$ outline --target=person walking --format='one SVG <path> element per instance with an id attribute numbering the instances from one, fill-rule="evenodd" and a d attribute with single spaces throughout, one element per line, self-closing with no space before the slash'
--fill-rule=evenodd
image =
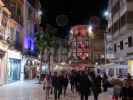
<path id="1" fill-rule="evenodd" d="M 99 74 L 97 77 L 94 72 L 91 72 L 90 77 L 91 75 L 91 81 L 93 94 L 94 96 L 94 100 L 98 100 L 98 97 L 101 92 L 101 81 L 102 79 Z"/>
<path id="2" fill-rule="evenodd" d="M 126 82 L 127 94 L 127 99 L 129 100 L 133 100 L 133 81 L 130 74 L 128 74 Z"/>
<path id="3" fill-rule="evenodd" d="M 123 82 L 121 90 L 120 96 L 122 100 L 126 100 L 126 99 L 128 95 L 127 87 L 126 84 L 126 80 L 123 80 Z"/>
<path id="4" fill-rule="evenodd" d="M 63 91 L 64 97 L 66 95 L 66 91 L 68 86 L 68 80 L 69 82 L 67 74 L 64 74 L 63 77 Z"/>
<path id="5" fill-rule="evenodd" d="M 49 96 L 49 92 L 51 87 L 51 81 L 49 76 L 47 74 L 43 81 L 43 86 L 44 84 L 43 88 L 45 89 L 46 95 L 46 100 L 48 100 Z"/>
<path id="6" fill-rule="evenodd" d="M 53 82 L 54 92 L 54 100 L 60 100 L 60 97 L 62 93 L 62 88 L 61 75 L 60 75 L 55 72 L 53 77 L 52 84 Z"/>
<path id="7" fill-rule="evenodd" d="M 106 92 L 108 88 L 108 78 L 105 72 L 102 79 L 103 87 L 103 91 Z"/>
<path id="8" fill-rule="evenodd" d="M 75 79 L 75 88 L 77 93 L 79 93 L 79 84 L 80 76 L 80 72 L 79 70 L 76 74 Z"/>
<path id="9" fill-rule="evenodd" d="M 91 84 L 89 78 L 88 79 L 88 74 L 84 71 L 82 71 L 81 74 L 79 82 L 79 91 L 81 100 L 88 100 L 88 96 L 90 95 L 90 88 Z"/>
<path id="10" fill-rule="evenodd" d="M 70 75 L 70 80 L 71 90 L 73 94 L 74 92 L 74 72 L 72 71 Z"/>
<path id="11" fill-rule="evenodd" d="M 121 80 L 117 79 L 114 79 L 113 86 L 113 100 L 119 100 L 119 99 L 121 92 L 122 83 Z"/>

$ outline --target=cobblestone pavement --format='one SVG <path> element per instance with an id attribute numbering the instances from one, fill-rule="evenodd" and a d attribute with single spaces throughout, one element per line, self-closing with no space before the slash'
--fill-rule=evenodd
<path id="1" fill-rule="evenodd" d="M 45 100 L 45 92 L 44 90 L 43 92 L 42 85 L 37 84 L 37 81 L 19 81 L 14 83 L 6 85 L 0 87 L 0 100 Z M 68 89 L 66 96 L 65 97 L 63 96 L 62 95 L 61 100 L 80 100 L 80 96 L 79 98 L 78 94 L 73 95 Z M 111 97 L 112 96 L 108 94 L 111 94 L 107 92 L 108 93 L 103 93 L 99 96 L 99 100 L 112 100 Z M 50 100 L 54 100 L 53 96 L 51 95 L 49 99 Z M 90 95 L 89 100 L 93 100 L 93 96 L 91 96 Z"/>

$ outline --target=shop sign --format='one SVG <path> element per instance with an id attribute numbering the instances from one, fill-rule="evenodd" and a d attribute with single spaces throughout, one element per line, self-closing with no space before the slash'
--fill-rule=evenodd
<path id="1" fill-rule="evenodd" d="M 111 33 L 107 33 L 105 34 L 105 38 L 106 46 L 105 44 L 106 52 L 106 58 L 111 59 L 113 59 L 114 58 L 113 49 L 112 34 Z"/>
<path id="2" fill-rule="evenodd" d="M 133 76 L 133 60 L 129 60 L 128 63 L 128 73 L 132 74 L 130 75 Z"/>
<path id="3" fill-rule="evenodd" d="M 9 58 L 22 59 L 22 56 L 20 52 L 13 50 L 8 50 L 8 58 Z"/>

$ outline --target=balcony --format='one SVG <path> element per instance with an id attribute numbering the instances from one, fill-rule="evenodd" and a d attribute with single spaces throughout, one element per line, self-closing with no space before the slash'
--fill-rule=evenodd
<path id="1" fill-rule="evenodd" d="M 22 7 L 18 4 L 17 4 L 11 0 L 3 0 L 3 1 L 5 5 L 11 13 L 12 15 L 11 16 L 15 21 L 21 25 L 23 25 L 23 19 L 22 15 L 23 17 Z"/>
<path id="2" fill-rule="evenodd" d="M 1 25 L 0 30 L 0 40 L 4 40 L 4 37 L 5 35 L 4 32 L 5 34 L 4 29 Z"/>

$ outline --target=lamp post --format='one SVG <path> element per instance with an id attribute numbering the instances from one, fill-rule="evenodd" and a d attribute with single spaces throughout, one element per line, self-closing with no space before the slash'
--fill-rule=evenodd
<path id="1" fill-rule="evenodd" d="M 41 10 L 38 11 L 38 16 L 41 16 L 43 14 Z"/>
<path id="2" fill-rule="evenodd" d="M 90 45 L 91 49 L 91 55 L 92 59 L 91 57 L 92 60 L 91 60 L 93 64 L 94 60 L 94 48 L 92 43 L 93 43 L 94 34 L 93 30 L 93 26 L 91 25 L 89 25 L 88 28 L 88 34 L 89 42 L 91 46 Z"/>
<path id="3" fill-rule="evenodd" d="M 106 38 L 107 38 L 107 30 L 105 29 L 105 32 L 104 32 L 105 56 L 104 59 L 105 59 L 105 65 L 107 63 L 107 47 L 106 47 L 107 46 L 107 39 Z M 108 21 L 108 20 L 111 16 L 110 12 L 108 10 L 104 11 L 103 15 L 105 19 Z M 111 18 L 111 21 L 113 25 L 113 19 Z M 107 27 L 106 27 L 107 28 Z"/>

